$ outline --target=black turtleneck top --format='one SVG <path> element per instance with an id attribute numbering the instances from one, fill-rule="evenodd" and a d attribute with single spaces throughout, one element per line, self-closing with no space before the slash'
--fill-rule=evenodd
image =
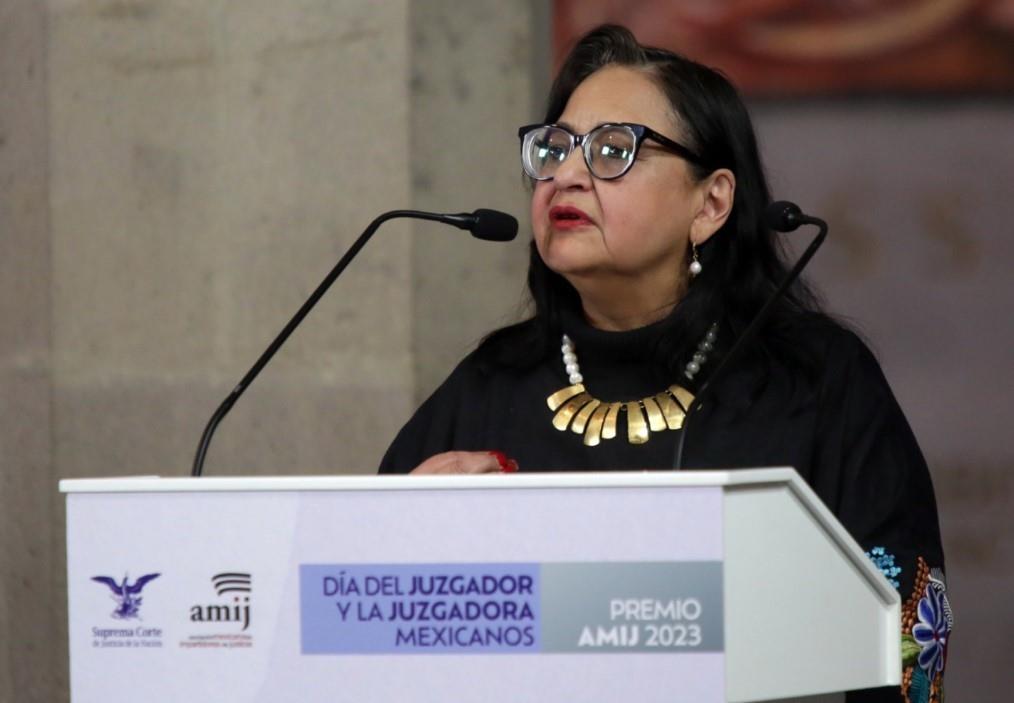
<path id="1" fill-rule="evenodd" d="M 808 370 L 789 360 L 769 359 L 767 363 L 747 363 L 726 375 L 688 425 L 683 464 L 687 469 L 722 469 L 794 466 L 864 549 L 883 556 L 878 564 L 897 583 L 907 612 L 915 609 L 924 589 L 928 568 L 942 569 L 943 560 L 934 495 L 928 470 L 914 437 L 873 355 L 856 335 L 824 319 L 800 322 L 790 333 L 793 342 L 816 362 Z M 517 461 L 522 472 L 671 469 L 680 430 L 651 431 L 648 443 L 636 445 L 627 442 L 625 422 L 617 423 L 617 436 L 592 447 L 584 446 L 581 434 L 554 429 L 547 397 L 570 384 L 559 352 L 526 371 L 495 366 L 475 353 L 464 359 L 400 432 L 381 462 L 380 473 L 405 473 L 436 453 L 453 450 L 500 451 Z M 682 379 L 661 379 L 651 359 L 662 323 L 630 331 L 610 332 L 595 329 L 576 316 L 564 317 L 564 331 L 572 339 L 588 393 L 603 401 L 630 401 L 661 392 L 671 383 L 688 384 Z M 896 689 L 865 697 L 850 695 L 849 700 L 899 700 Z M 889 556 L 901 572 L 891 568 Z"/>

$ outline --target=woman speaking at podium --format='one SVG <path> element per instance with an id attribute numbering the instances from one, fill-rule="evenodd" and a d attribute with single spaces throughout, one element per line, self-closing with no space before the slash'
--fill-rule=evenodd
<path id="1" fill-rule="evenodd" d="M 696 392 L 787 274 L 777 237 L 762 221 L 771 200 L 749 116 L 734 87 L 721 74 L 670 52 L 641 46 L 625 28 L 602 27 L 585 36 L 570 53 L 553 85 L 544 122 L 519 129 L 522 167 L 532 185 L 531 216 L 533 235 L 528 282 L 534 310 L 529 320 L 492 332 L 453 372 L 400 432 L 381 463 L 381 473 L 458 473 L 672 469 L 685 413 Z M 689 422 L 682 465 L 696 469 L 793 465 L 899 589 L 912 642 L 903 687 L 852 694 L 850 700 L 937 700 L 951 615 L 943 593 L 943 560 L 932 484 L 918 445 L 875 360 L 861 341 L 822 312 L 807 284 L 797 280 L 782 296 L 758 336 L 738 355 Z"/>

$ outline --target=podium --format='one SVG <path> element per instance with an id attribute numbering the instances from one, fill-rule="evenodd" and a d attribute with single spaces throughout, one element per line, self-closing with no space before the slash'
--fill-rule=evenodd
<path id="1" fill-rule="evenodd" d="M 71 700 L 228 701 L 686 701 L 695 703 L 795 699 L 875 686 L 900 685 L 900 597 L 794 469 L 756 469 L 730 471 L 347 477 L 81 479 L 60 481 L 66 497 Z"/>

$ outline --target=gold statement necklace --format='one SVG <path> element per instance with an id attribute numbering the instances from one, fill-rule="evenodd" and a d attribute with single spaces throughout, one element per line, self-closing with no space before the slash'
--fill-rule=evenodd
<path id="1" fill-rule="evenodd" d="M 552 424 L 559 431 L 570 430 L 577 434 L 584 434 L 583 443 L 587 446 L 597 446 L 601 440 L 616 438 L 620 412 L 626 413 L 627 441 L 632 444 L 645 444 L 650 438 L 650 432 L 681 429 L 687 411 L 694 399 L 693 394 L 678 384 L 671 385 L 660 393 L 635 400 L 619 402 L 605 402 L 593 397 L 584 386 L 573 343 L 567 335 L 563 335 L 561 350 L 570 385 L 554 392 L 547 399 L 548 408 L 554 413 Z M 714 344 L 717 334 L 717 324 L 712 324 L 684 371 L 684 375 L 690 380 L 699 372 Z"/>

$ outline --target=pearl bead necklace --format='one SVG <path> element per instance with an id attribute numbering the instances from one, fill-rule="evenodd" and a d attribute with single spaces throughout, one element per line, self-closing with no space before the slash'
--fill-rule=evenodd
<path id="1" fill-rule="evenodd" d="M 692 380 L 706 362 L 708 353 L 713 350 L 717 335 L 718 324 L 714 323 L 710 327 L 694 353 L 690 362 L 685 365 L 684 375 L 688 380 Z M 562 337 L 561 351 L 565 369 L 571 384 L 578 384 L 583 383 L 583 377 L 581 373 L 575 348 L 571 339 L 565 333 Z"/>
<path id="2" fill-rule="evenodd" d="M 568 378 L 571 384 L 583 383 L 583 377 L 581 373 L 574 347 L 572 341 L 565 333 L 562 337 L 562 344 L 561 349 L 563 356 L 563 361 Z"/>
<path id="3" fill-rule="evenodd" d="M 693 355 L 691 361 L 687 363 L 684 370 L 684 374 L 688 380 L 693 380 L 694 376 L 698 373 L 707 360 L 707 354 L 713 350 L 717 337 L 718 323 L 713 323 L 709 328 L 705 335 L 704 339 L 698 344 L 697 350 Z"/>

